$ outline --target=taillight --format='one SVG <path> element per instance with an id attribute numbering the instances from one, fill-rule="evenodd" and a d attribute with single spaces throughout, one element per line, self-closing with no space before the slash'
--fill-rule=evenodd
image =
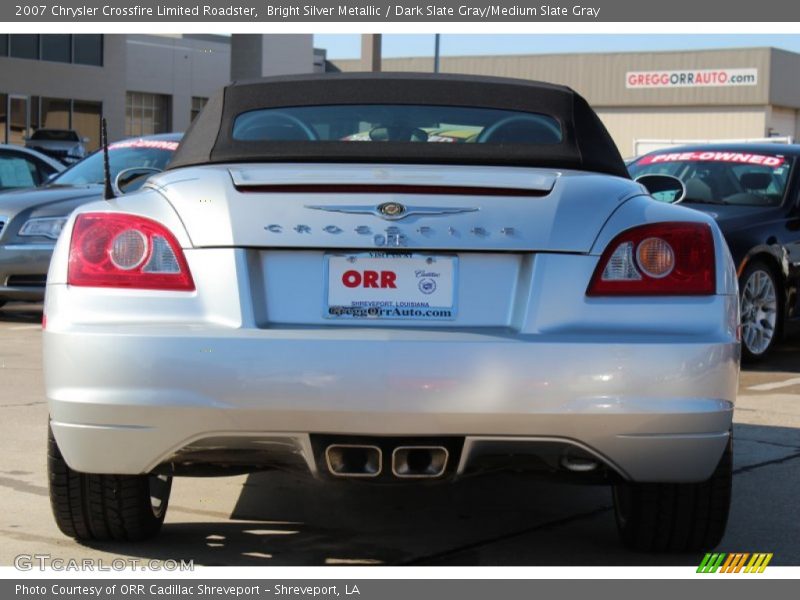
<path id="1" fill-rule="evenodd" d="M 665 222 L 636 227 L 623 232 L 612 241 L 603 253 L 587 290 L 588 296 L 645 295 L 710 295 L 715 293 L 715 259 L 714 244 L 711 228 L 705 223 Z"/>
<path id="2" fill-rule="evenodd" d="M 85 213 L 77 216 L 72 233 L 70 245 L 67 283 L 76 286 L 134 288 L 143 289 L 183 291 L 193 291 L 195 287 L 184 254 L 173 234 L 162 225 L 152 220 L 130 214 L 108 213 Z"/>

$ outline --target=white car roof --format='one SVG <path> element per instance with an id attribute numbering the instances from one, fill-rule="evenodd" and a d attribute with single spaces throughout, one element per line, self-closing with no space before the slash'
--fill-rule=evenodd
<path id="1" fill-rule="evenodd" d="M 37 158 L 50 166 L 57 172 L 65 170 L 66 166 L 58 161 L 40 152 L 21 146 L 10 144 L 0 144 L 0 154 L 7 150 L 11 150 Z"/>

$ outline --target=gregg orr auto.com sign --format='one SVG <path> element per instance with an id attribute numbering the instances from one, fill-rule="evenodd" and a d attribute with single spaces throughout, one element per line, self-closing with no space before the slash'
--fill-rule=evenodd
<path id="1" fill-rule="evenodd" d="M 626 73 L 626 85 L 627 89 L 644 88 L 710 87 L 741 86 L 753 86 L 758 84 L 758 69 L 754 68 L 728 69 L 719 69 L 686 70 L 664 71 L 635 71 Z"/>

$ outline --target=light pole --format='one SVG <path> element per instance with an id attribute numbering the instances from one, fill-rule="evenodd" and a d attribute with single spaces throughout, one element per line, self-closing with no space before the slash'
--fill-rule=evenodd
<path id="1" fill-rule="evenodd" d="M 433 73 L 439 73 L 440 69 L 440 34 L 435 34 L 434 47 L 434 58 Z"/>
<path id="2" fill-rule="evenodd" d="M 361 34 L 361 68 L 364 71 L 379 72 L 382 70 L 382 38 L 381 34 Z"/>

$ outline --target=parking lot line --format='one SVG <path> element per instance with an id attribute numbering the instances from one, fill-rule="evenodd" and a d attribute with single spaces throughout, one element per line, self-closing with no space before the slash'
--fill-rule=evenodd
<path id="1" fill-rule="evenodd" d="M 782 381 L 766 383 L 750 386 L 746 389 L 756 391 L 767 391 L 796 385 L 800 385 L 800 377 L 795 377 Z"/>

